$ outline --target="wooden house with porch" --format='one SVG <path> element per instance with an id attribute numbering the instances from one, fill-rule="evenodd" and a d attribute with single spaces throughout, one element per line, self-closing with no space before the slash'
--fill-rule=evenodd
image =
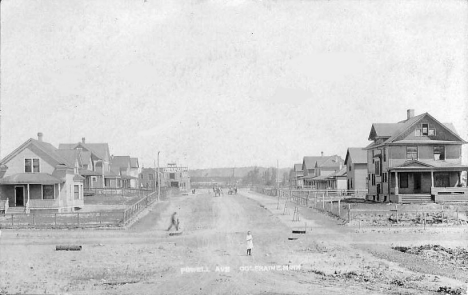
<path id="1" fill-rule="evenodd" d="M 83 137 L 81 142 L 75 143 L 63 143 L 59 144 L 59 150 L 80 150 L 82 155 L 83 164 L 80 168 L 80 175 L 85 178 L 84 183 L 85 189 L 96 188 L 117 187 L 117 181 L 120 176 L 110 171 L 110 154 L 109 145 L 106 143 L 88 143 L 84 137 Z"/>
<path id="2" fill-rule="evenodd" d="M 303 165 L 301 164 L 294 164 L 293 168 L 290 172 L 290 183 L 291 187 L 296 188 L 302 188 L 303 186 L 303 181 L 302 177 L 304 176 L 302 168 Z"/>
<path id="3" fill-rule="evenodd" d="M 363 148 L 353 148 L 348 148 L 344 163 L 347 168 L 347 190 L 367 190 L 367 150 Z"/>
<path id="4" fill-rule="evenodd" d="M 325 189 L 329 188 L 332 180 L 327 178 L 330 175 L 341 170 L 343 167 L 344 160 L 338 155 L 324 156 L 322 151 L 321 156 L 307 156 L 303 158 L 303 164 L 302 168 L 304 175 L 302 178 L 304 185 L 304 187 L 318 189 Z"/>
<path id="5" fill-rule="evenodd" d="M 0 199 L 6 212 L 24 212 L 28 213 L 32 210 L 43 210 L 55 212 L 67 212 L 84 207 L 83 190 L 83 182 L 84 178 L 79 175 L 80 154 L 76 152 L 60 152 L 52 145 L 43 141 L 43 134 L 38 132 L 38 139 L 29 139 L 0 161 Z"/>
<path id="6" fill-rule="evenodd" d="M 462 165 L 462 145 L 466 143 L 458 134 L 451 123 L 441 123 L 428 113 L 415 116 L 413 110 L 408 110 L 406 120 L 395 123 L 373 123 L 368 139 L 373 142 L 367 147 L 368 193 L 368 199 L 381 202 L 391 202 L 402 203 L 423 202 L 468 201 L 468 189 L 462 184 L 461 177 L 463 171 L 468 171 L 468 166 Z"/>

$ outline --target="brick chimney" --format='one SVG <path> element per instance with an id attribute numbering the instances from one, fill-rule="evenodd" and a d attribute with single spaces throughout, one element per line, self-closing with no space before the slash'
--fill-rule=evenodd
<path id="1" fill-rule="evenodd" d="M 414 109 L 408 109 L 407 112 L 407 120 L 408 120 L 414 117 Z"/>
<path id="2" fill-rule="evenodd" d="M 38 141 L 42 142 L 43 140 L 43 133 L 41 132 L 39 132 L 37 133 Z"/>
<path id="3" fill-rule="evenodd" d="M 82 137 L 82 143 L 85 144 L 85 137 Z"/>

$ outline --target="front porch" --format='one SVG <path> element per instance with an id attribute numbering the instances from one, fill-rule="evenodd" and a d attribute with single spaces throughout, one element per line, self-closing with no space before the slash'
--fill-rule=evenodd
<path id="1" fill-rule="evenodd" d="M 83 200 L 77 190 L 82 185 L 76 185 L 72 187 L 75 198 L 67 200 L 67 190 L 65 181 L 49 174 L 41 173 L 20 173 L 0 179 L 0 190 L 2 198 L 7 205 L 5 212 L 22 213 L 22 212 L 29 213 L 34 210 L 44 210 L 54 212 L 60 212 L 72 210 L 77 207 L 83 207 Z"/>
<path id="2" fill-rule="evenodd" d="M 406 167 L 396 167 L 390 173 L 389 192 L 391 193 L 389 198 L 391 202 L 400 203 L 426 203 L 433 202 L 437 203 L 444 202 L 468 202 L 468 189 L 462 182 L 462 174 L 468 167 L 461 166 L 443 167 L 417 167 Z"/>

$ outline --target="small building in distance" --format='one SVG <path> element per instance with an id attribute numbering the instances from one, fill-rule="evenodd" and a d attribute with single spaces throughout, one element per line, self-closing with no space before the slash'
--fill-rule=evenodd
<path id="1" fill-rule="evenodd" d="M 367 151 L 363 148 L 348 148 L 344 163 L 347 168 L 347 190 L 367 190 Z"/>
<path id="2" fill-rule="evenodd" d="M 158 185 L 157 178 L 157 168 L 146 168 L 142 167 L 140 172 L 139 175 L 139 182 L 140 188 L 155 190 L 155 187 L 156 189 Z M 167 182 L 163 181 L 163 177 L 162 168 L 159 168 L 160 173 L 162 176 L 161 183 L 161 187 L 165 187 Z"/>
<path id="3" fill-rule="evenodd" d="M 162 170 L 163 175 L 161 178 L 161 182 L 165 182 L 165 186 L 173 188 L 178 188 L 183 191 L 191 189 L 190 181 L 190 177 L 188 171 L 188 167 L 177 166 L 177 164 L 173 163 L 168 163 L 167 167 L 163 167 Z"/>
<path id="4" fill-rule="evenodd" d="M 294 164 L 293 168 L 290 172 L 290 183 L 291 187 L 296 188 L 302 188 L 303 186 L 303 180 L 302 178 L 304 175 L 302 168 L 303 165 L 299 163 L 300 164 Z"/>

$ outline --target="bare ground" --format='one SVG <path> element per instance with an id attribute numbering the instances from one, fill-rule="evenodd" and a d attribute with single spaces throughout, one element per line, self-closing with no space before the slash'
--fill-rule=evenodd
<path id="1" fill-rule="evenodd" d="M 444 294 L 436 291 L 441 288 L 466 289 L 467 270 L 393 250 L 394 245 L 412 246 L 437 243 L 447 247 L 466 246 L 467 232 L 465 228 L 420 230 L 416 229 L 400 229 L 358 230 L 340 225 L 338 221 L 312 209 L 300 208 L 301 221 L 292 222 L 292 207 L 289 214 L 283 214 L 284 203 L 279 206 L 275 198 L 244 191 L 237 195 L 217 197 L 203 193 L 179 197 L 155 205 L 143 214 L 142 218 L 126 230 L 3 230 L 0 242 L 0 293 L 79 294 L 369 294 Z M 169 216 L 175 211 L 179 212 L 183 234 L 179 236 L 168 236 Z M 252 231 L 254 242 L 253 257 L 246 256 L 245 235 L 248 230 Z M 55 245 L 83 245 L 82 251 L 55 251 Z M 292 235 L 291 229 L 307 230 L 306 235 Z M 282 270 L 287 265 L 301 269 Z"/>

